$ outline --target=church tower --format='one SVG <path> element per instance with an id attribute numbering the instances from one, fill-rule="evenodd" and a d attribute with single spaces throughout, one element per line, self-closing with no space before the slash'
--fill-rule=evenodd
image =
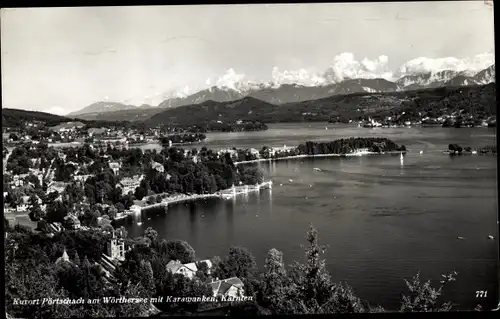
<path id="1" fill-rule="evenodd" d="M 60 257 L 56 260 L 56 264 L 58 264 L 62 262 L 66 262 L 71 263 L 68 255 L 65 248 L 64 249 L 62 256 Z"/>
<path id="2" fill-rule="evenodd" d="M 125 249 L 124 240 L 121 238 L 117 238 L 115 234 L 115 232 L 113 232 L 113 236 L 110 242 L 107 243 L 107 254 L 113 259 L 115 259 L 120 261 L 124 261 L 125 259 Z"/>

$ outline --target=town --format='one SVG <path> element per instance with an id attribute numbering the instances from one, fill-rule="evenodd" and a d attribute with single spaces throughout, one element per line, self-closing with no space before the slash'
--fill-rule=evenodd
<path id="1" fill-rule="evenodd" d="M 158 239 L 155 229 L 147 228 L 141 238 L 128 238 L 126 229 L 118 221 L 129 216 L 140 214 L 145 208 L 160 204 L 167 207 L 169 203 L 212 197 L 231 198 L 240 193 L 259 190 L 262 184 L 271 187 L 271 181 L 264 183 L 262 173 L 256 166 L 236 164 L 247 162 L 306 156 L 356 154 L 361 149 L 377 152 L 405 151 L 405 147 L 383 138 L 362 139 L 354 138 L 322 143 L 309 142 L 293 147 L 263 147 L 259 149 L 232 149 L 212 150 L 205 148 L 180 149 L 164 138 L 160 150 L 149 150 L 88 140 L 81 145 L 50 146 L 44 139 L 33 139 L 26 131 L 9 132 L 8 142 L 14 144 L 14 149 L 3 148 L 4 172 L 4 218 L 7 264 L 12 272 L 23 271 L 32 273 L 41 267 L 53 276 L 47 283 L 56 285 L 45 289 L 64 289 L 66 298 L 83 298 L 94 300 L 110 294 L 110 290 L 117 289 L 127 297 L 153 297 L 165 295 L 215 298 L 216 302 L 186 305 L 153 303 L 135 305 L 141 314 L 177 311 L 214 311 L 238 304 L 255 304 L 257 287 L 250 273 L 255 263 L 250 253 L 242 247 L 231 247 L 225 260 L 218 257 L 196 259 L 193 248 L 185 241 Z M 80 137 L 82 126 L 77 122 L 62 124 L 48 136 L 60 135 L 66 141 Z M 93 272 L 93 284 L 81 279 L 83 269 Z M 112 134 L 142 138 L 142 134 L 130 132 Z M 27 299 L 13 291 L 7 300 Z M 33 241 L 39 243 L 34 246 L 38 257 L 28 250 Z M 151 135 L 144 134 L 143 140 L 153 139 L 156 131 L 151 131 Z M 27 266 L 35 260 L 41 264 L 37 267 Z M 47 311 L 46 304 L 35 311 Z M 67 314 L 77 310 L 64 308 Z M 109 136 L 109 131 L 103 131 L 101 136 Z M 125 310 L 113 309 L 115 315 Z M 164 277 L 153 280 L 153 274 Z M 62 277 L 75 279 L 58 281 Z M 199 133 L 185 133 L 195 137 Z"/>
<path id="2" fill-rule="evenodd" d="M 454 112 L 435 117 L 423 114 L 419 112 L 416 119 L 405 118 L 405 112 L 402 112 L 400 115 L 388 116 L 377 118 L 373 117 L 369 117 L 358 122 L 358 126 L 368 128 L 389 128 L 400 127 L 423 126 L 421 127 L 430 126 L 453 127 L 457 128 L 464 127 L 496 127 L 496 116 L 490 116 L 484 119 L 477 118 L 472 115 L 459 112 Z"/>
<path id="3" fill-rule="evenodd" d="M 201 141 L 206 138 L 204 134 L 193 132 L 196 128 L 192 127 L 185 129 L 176 129 L 168 127 L 152 128 L 129 127 L 113 123 L 109 123 L 101 127 L 95 127 L 78 121 L 64 122 L 57 125 L 47 127 L 44 122 L 34 120 L 30 121 L 23 121 L 19 127 L 3 127 L 4 145 L 11 146 L 24 142 L 58 144 L 71 143 L 75 144 L 90 143 L 100 145 L 141 145 L 141 144 L 165 142 L 170 145 L 177 144 L 187 144 Z"/>

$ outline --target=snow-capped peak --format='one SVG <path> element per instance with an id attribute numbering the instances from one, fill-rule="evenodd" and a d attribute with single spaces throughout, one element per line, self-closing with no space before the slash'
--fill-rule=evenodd
<path id="1" fill-rule="evenodd" d="M 494 64 L 494 53 L 479 54 L 472 58 L 457 58 L 453 57 L 435 58 L 418 57 L 404 63 L 394 72 L 389 69 L 389 58 L 384 55 L 371 59 L 366 57 L 358 61 L 352 53 L 344 52 L 334 57 L 331 63 L 324 72 L 317 72 L 303 68 L 296 70 L 287 70 L 281 71 L 277 66 L 272 69 L 268 80 L 258 81 L 247 79 L 246 74 L 237 72 L 234 68 L 227 69 L 225 73 L 215 80 L 208 78 L 205 82 L 205 87 L 197 90 L 192 90 L 187 86 L 177 91 L 172 97 L 185 97 L 193 92 L 206 89 L 210 91 L 216 89 L 228 92 L 235 92 L 241 94 L 247 94 L 254 91 L 268 88 L 276 89 L 284 85 L 293 85 L 305 87 L 316 87 L 336 84 L 348 79 L 383 79 L 398 83 L 398 85 L 406 86 L 414 84 L 425 85 L 436 82 L 444 83 L 459 75 L 463 75 L 467 77 L 472 77 L 483 70 Z"/>

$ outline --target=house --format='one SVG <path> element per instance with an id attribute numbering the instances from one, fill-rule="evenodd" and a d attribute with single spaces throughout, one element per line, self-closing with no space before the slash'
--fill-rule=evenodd
<path id="1" fill-rule="evenodd" d="M 261 157 L 260 156 L 260 152 L 257 149 L 253 148 L 251 148 L 250 150 L 249 148 L 249 153 L 257 158 Z"/>
<path id="2" fill-rule="evenodd" d="M 64 249 L 62 256 L 60 257 L 56 260 L 56 264 L 63 263 L 63 262 L 70 263 L 71 263 L 71 262 L 65 248 Z"/>
<path id="3" fill-rule="evenodd" d="M 122 190 L 122 194 L 124 195 L 128 193 L 130 191 L 135 192 L 135 189 L 140 186 L 140 184 L 144 177 L 143 173 L 142 175 L 138 176 L 134 176 L 133 178 L 126 178 L 122 179 L 119 183 L 119 186 Z"/>
<path id="4" fill-rule="evenodd" d="M 171 260 L 167 265 L 167 270 L 171 272 L 173 274 L 181 274 L 191 279 L 193 278 L 198 270 L 198 268 L 197 264 L 204 262 L 208 265 L 209 272 L 212 267 L 212 262 L 208 259 L 204 260 L 202 260 L 198 262 L 192 263 L 182 264 L 180 261 L 176 260 Z"/>
<path id="5" fill-rule="evenodd" d="M 86 174 L 84 175 L 74 175 L 73 178 L 77 181 L 81 182 L 85 182 L 88 178 L 94 176 L 90 174 Z"/>
<path id="6" fill-rule="evenodd" d="M 68 183 L 62 182 L 53 182 L 49 184 L 47 188 L 47 194 L 54 192 L 54 191 L 60 194 L 63 193 Z"/>
<path id="7" fill-rule="evenodd" d="M 281 154 L 285 153 L 285 154 L 289 153 L 295 148 L 293 147 L 288 147 L 285 145 L 282 147 L 274 147 L 269 151 L 269 155 L 272 156 L 276 156 L 274 155 L 282 153 Z"/>
<path id="8" fill-rule="evenodd" d="M 121 167 L 121 164 L 118 162 L 109 162 L 109 169 L 110 167 L 113 171 L 115 175 L 116 175 Z"/>
<path id="9" fill-rule="evenodd" d="M 58 132 L 71 132 L 84 127 L 85 125 L 84 123 L 80 122 L 65 122 L 67 123 L 62 123 L 56 126 L 52 127 L 50 127 L 50 130 Z"/>
<path id="10" fill-rule="evenodd" d="M 105 137 L 101 137 L 99 140 L 100 143 L 105 145 L 121 143 L 125 143 L 127 141 L 126 137 L 119 137 L 111 136 L 107 136 Z"/>
<path id="11" fill-rule="evenodd" d="M 214 281 L 210 283 L 211 288 L 213 292 L 213 297 L 231 297 L 235 298 L 244 296 L 244 284 L 240 279 L 236 277 L 232 277 L 227 279 Z"/>
<path id="12" fill-rule="evenodd" d="M 236 160 L 238 158 L 238 154 L 236 150 L 232 149 L 222 149 L 217 152 L 217 154 L 220 156 L 225 156 L 226 153 L 229 153 L 231 158 L 234 160 Z"/>
<path id="13" fill-rule="evenodd" d="M 61 232 L 63 230 L 62 227 L 61 223 L 57 222 L 56 222 L 49 224 L 49 228 L 50 227 L 56 232 Z"/>
<path id="14" fill-rule="evenodd" d="M 87 131 L 87 133 L 89 136 L 90 137 L 96 136 L 100 136 L 106 132 L 106 129 L 104 128 L 89 128 Z"/>
<path id="15" fill-rule="evenodd" d="M 23 196 L 20 204 L 18 204 L 16 208 L 17 212 L 24 212 L 28 210 L 29 204 L 29 196 Z"/>
<path id="16" fill-rule="evenodd" d="M 81 225 L 81 223 L 79 219 L 74 215 L 66 215 L 68 216 L 64 217 L 65 222 L 68 227 L 75 230 L 80 229 Z"/>
<path id="17" fill-rule="evenodd" d="M 60 223 L 49 223 L 47 227 L 48 232 L 53 233 L 58 233 L 62 231 L 63 229 Z"/>
<path id="18" fill-rule="evenodd" d="M 163 165 L 157 162 L 153 161 L 152 164 L 152 168 L 159 172 L 163 173 L 164 171 L 165 170 Z"/>
<path id="19" fill-rule="evenodd" d="M 37 228 L 41 231 L 45 233 L 57 233 L 62 231 L 62 228 L 60 223 L 46 223 L 48 222 L 44 220 L 40 220 L 37 224 Z"/>

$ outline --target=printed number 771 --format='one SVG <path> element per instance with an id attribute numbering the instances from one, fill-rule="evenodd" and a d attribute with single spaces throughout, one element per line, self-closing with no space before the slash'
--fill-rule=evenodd
<path id="1" fill-rule="evenodd" d="M 476 298 L 486 298 L 487 296 L 487 291 L 476 291 Z"/>

